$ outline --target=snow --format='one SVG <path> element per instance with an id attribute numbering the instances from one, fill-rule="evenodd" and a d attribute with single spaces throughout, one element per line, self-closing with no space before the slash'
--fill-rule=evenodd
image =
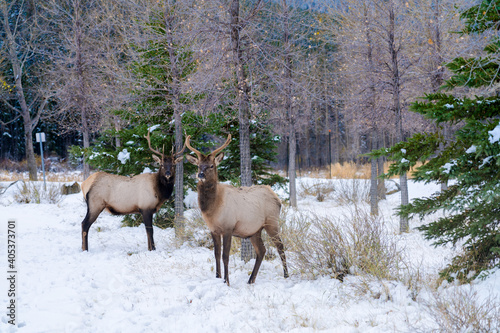
<path id="1" fill-rule="evenodd" d="M 452 162 L 445 163 L 442 168 L 443 168 L 443 173 L 449 174 L 451 170 L 452 167 L 456 165 L 456 161 L 452 161 Z"/>
<path id="2" fill-rule="evenodd" d="M 499 124 L 492 130 L 488 132 L 489 134 L 489 142 L 493 144 L 494 143 L 499 141 L 500 139 L 500 124 Z"/>
<path id="3" fill-rule="evenodd" d="M 153 173 L 153 172 L 149 167 L 145 167 L 143 171 L 142 170 L 143 175 L 145 173 Z"/>
<path id="4" fill-rule="evenodd" d="M 160 124 L 155 124 L 157 125 L 154 125 L 148 128 L 149 133 L 150 132 L 154 132 L 153 131 L 161 126 Z"/>
<path id="5" fill-rule="evenodd" d="M 443 106 L 449 109 L 455 108 L 454 107 L 454 105 L 448 103 Z"/>
<path id="6" fill-rule="evenodd" d="M 0 198 L 0 215 L 3 222 L 0 231 L 1 245 L 7 238 L 6 218 L 15 219 L 18 275 L 17 285 L 18 329 L 8 324 L 6 291 L 7 279 L 0 279 L 0 332 L 297 332 L 405 332 L 438 330 L 432 313 L 424 305 L 432 301 L 432 288 L 423 288 L 417 294 L 401 282 L 348 275 L 343 282 L 329 277 L 306 278 L 294 269 L 293 259 L 289 258 L 290 278 L 284 280 L 280 259 L 263 260 L 255 285 L 246 284 L 254 262 L 242 263 L 237 252 L 231 255 L 229 264 L 231 287 L 215 277 L 213 250 L 176 241 L 174 230 L 153 228 L 157 251 L 148 251 L 144 227 L 121 227 L 121 217 L 103 212 L 89 231 L 89 252 L 81 252 L 81 223 L 87 211 L 81 193 L 66 196 L 57 204 L 21 204 L 14 202 L 15 186 L 11 186 Z M 399 203 L 399 192 L 380 202 L 380 210 L 392 235 L 396 238 L 422 279 L 431 282 L 455 253 L 452 248 L 432 246 L 416 229 L 399 236 L 399 218 L 392 214 Z M 480 299 L 498 301 L 500 293 L 500 271 L 493 271 L 486 280 L 463 286 L 443 285 L 439 289 L 452 295 L 454 290 L 473 290 Z M 300 212 L 329 215 L 341 214 L 350 206 L 342 206 L 332 197 L 320 202 L 313 196 L 301 195 L 298 202 Z M 439 190 L 439 184 L 422 184 L 409 181 L 410 198 L 426 196 Z M 352 180 L 330 180 L 299 178 L 298 189 L 313 184 L 339 185 Z M 189 190 L 185 202 L 188 208 L 186 218 L 195 213 L 197 193 Z M 5 264 L 7 256 L 6 246 L 1 246 L 0 258 Z M 424 222 L 412 220 L 411 225 L 415 227 Z M 6 187 L 9 183 L 0 181 L 0 186 Z M 277 194 L 286 198 L 281 189 Z"/>
<path id="7" fill-rule="evenodd" d="M 467 149 L 466 152 L 467 154 L 471 154 L 476 152 L 477 147 L 474 145 L 473 145 Z"/>
<path id="8" fill-rule="evenodd" d="M 126 164 L 126 163 L 130 158 L 130 154 L 126 148 L 119 152 L 117 158 L 122 164 Z"/>

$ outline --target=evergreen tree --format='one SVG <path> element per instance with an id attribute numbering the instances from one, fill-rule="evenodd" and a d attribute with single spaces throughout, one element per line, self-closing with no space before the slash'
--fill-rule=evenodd
<path id="1" fill-rule="evenodd" d="M 391 166 L 387 176 L 408 172 L 420 159 L 424 164 L 416 169 L 414 176 L 415 181 L 424 182 L 443 182 L 454 180 L 447 190 L 422 199 L 416 199 L 410 204 L 400 207 L 399 215 L 410 217 L 417 216 L 421 218 L 441 210 L 443 216 L 428 224 L 419 227 L 427 239 L 433 239 L 435 245 L 449 244 L 463 246 L 463 253 L 455 257 L 447 268 L 441 272 L 441 276 L 449 280 L 456 278 L 462 281 L 468 281 L 478 276 L 481 272 L 494 267 L 500 267 L 500 175 L 499 171 L 500 161 L 500 90 L 488 95 L 461 98 L 445 93 L 436 93 L 425 96 L 424 101 L 415 103 L 411 106 L 411 110 L 417 112 L 434 121 L 439 126 L 445 124 L 460 125 L 454 140 L 447 143 L 439 133 L 416 134 L 407 142 L 401 142 L 391 148 L 372 152 L 372 156 L 390 155 L 397 162 Z M 446 83 L 443 88 L 450 90 L 456 87 L 468 87 L 472 88 L 497 87 L 500 82 L 499 71 L 500 40 L 497 34 L 492 34 L 491 40 L 484 50 L 484 55 L 472 58 L 457 58 L 446 65 L 454 75 Z M 481 34 L 491 31 L 497 31 L 500 23 L 500 0 L 485 0 L 460 14 L 465 21 L 464 34 Z M 445 149 L 439 150 L 440 142 L 445 144 Z"/>
<path id="2" fill-rule="evenodd" d="M 140 116 L 140 112 L 134 116 L 129 112 L 117 112 L 117 115 L 130 125 L 118 131 L 114 129 L 107 130 L 97 139 L 91 150 L 86 156 L 88 163 L 94 168 L 111 173 L 130 176 L 144 172 L 156 171 L 157 167 L 152 159 L 145 136 L 150 129 L 151 145 L 160 150 L 164 149 L 166 155 L 170 152 L 175 140 L 173 123 L 164 121 L 161 115 L 147 118 Z M 191 142 L 203 152 L 208 152 L 220 146 L 227 134 L 231 133 L 234 139 L 232 144 L 225 149 L 225 157 L 219 168 L 219 176 L 221 181 L 229 181 L 236 185 L 240 185 L 240 172 L 238 134 L 239 127 L 237 114 L 237 110 L 226 108 L 225 112 L 211 114 L 205 118 L 200 115 L 190 111 L 184 113 L 182 117 L 182 125 L 188 135 L 192 137 Z M 260 122 L 251 122 L 250 130 L 251 144 L 251 153 L 253 157 L 253 166 L 252 175 L 254 183 L 271 185 L 283 184 L 287 181 L 282 177 L 271 173 L 269 163 L 274 161 L 276 153 L 276 138 L 272 135 L 270 127 L 262 126 Z M 155 216 L 154 225 L 161 227 L 171 227 L 174 220 L 173 201 L 169 200 L 164 205 L 160 213 Z M 124 221 L 126 225 L 140 225 L 142 216 L 138 215 L 133 217 L 125 216 Z M 195 178 L 191 177 L 184 177 L 184 189 L 190 188 L 196 190 Z M 196 167 L 190 164 L 184 164 L 186 176 L 196 173 Z M 117 138 L 121 141 L 122 146 L 116 146 Z"/>

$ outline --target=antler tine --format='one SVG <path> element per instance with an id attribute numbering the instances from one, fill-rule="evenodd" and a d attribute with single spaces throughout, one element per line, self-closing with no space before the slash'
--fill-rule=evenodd
<path id="1" fill-rule="evenodd" d="M 186 143 L 184 141 L 184 144 L 181 150 L 177 152 L 174 154 L 172 154 L 176 157 L 182 155 L 186 147 Z M 173 153 L 173 150 L 172 151 Z"/>
<path id="2" fill-rule="evenodd" d="M 189 134 L 186 138 L 185 143 L 184 145 L 195 153 L 199 158 L 202 155 L 201 152 L 200 152 L 192 147 L 190 144 L 190 140 L 191 136 Z"/>
<path id="3" fill-rule="evenodd" d="M 150 131 L 148 130 L 147 136 L 144 136 L 147 140 L 149 148 L 152 152 L 163 157 L 164 155 L 164 154 L 159 152 L 159 151 L 156 150 L 151 147 L 150 135 Z"/>
<path id="4" fill-rule="evenodd" d="M 216 155 L 226 147 L 228 146 L 231 140 L 231 134 L 228 134 L 227 140 L 226 141 L 222 146 L 215 150 L 210 153 L 214 156 Z"/>

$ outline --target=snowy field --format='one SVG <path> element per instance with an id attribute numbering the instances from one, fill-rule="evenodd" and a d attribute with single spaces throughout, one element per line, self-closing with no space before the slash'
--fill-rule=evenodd
<path id="1" fill-rule="evenodd" d="M 290 278 L 284 279 L 280 259 L 263 262 L 254 285 L 246 284 L 255 261 L 244 264 L 237 253 L 230 257 L 230 288 L 216 277 L 212 249 L 176 243 L 173 230 L 153 229 L 157 251 L 148 252 L 144 226 L 121 228 L 121 218 L 104 212 L 92 227 L 89 236 L 89 252 L 81 252 L 81 223 L 87 211 L 81 193 L 66 196 L 57 204 L 24 204 L 14 203 L 14 185 L 0 196 L 0 215 L 2 223 L 0 229 L 0 266 L 7 275 L 7 219 L 16 219 L 17 269 L 17 311 L 18 329 L 8 324 L 7 307 L 8 280 L 2 277 L 0 285 L 0 332 L 134 332 L 416 332 L 440 331 L 429 303 L 434 301 L 432 289 L 423 288 L 416 294 L 402 282 L 369 280 L 370 286 L 366 287 L 367 277 L 348 275 L 343 282 L 327 277 L 308 279 L 293 269 L 295 263 L 291 262 Z M 453 249 L 441 247 L 435 248 L 415 230 L 398 236 L 399 220 L 392 214 L 399 201 L 399 192 L 380 202 L 381 212 L 392 233 L 404 249 L 406 256 L 424 279 L 436 279 L 436 274 L 454 254 Z M 463 286 L 441 285 L 442 294 L 472 295 L 482 304 L 498 304 L 500 297 L 500 271 L 495 271 L 485 280 Z M 315 197 L 302 195 L 299 199 L 299 210 L 303 213 L 335 215 L 345 208 L 328 196 L 320 203 Z M 410 197 L 426 196 L 438 190 L 438 186 L 409 183 Z M 299 183 L 320 182 L 309 178 L 300 178 Z M 411 221 L 411 228 L 420 225 L 421 221 Z M 187 200 L 190 204 L 195 201 L 191 195 Z"/>

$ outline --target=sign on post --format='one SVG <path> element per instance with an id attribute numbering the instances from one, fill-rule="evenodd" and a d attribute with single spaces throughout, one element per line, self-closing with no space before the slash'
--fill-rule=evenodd
<path id="1" fill-rule="evenodd" d="M 36 133 L 36 142 L 40 142 L 40 146 L 41 158 L 43 175 L 44 185 L 44 190 L 46 190 L 46 185 L 45 168 L 44 164 L 43 147 L 43 142 L 46 142 L 45 132 L 40 132 L 40 133 Z"/>
<path id="2" fill-rule="evenodd" d="M 36 133 L 36 142 L 41 142 L 39 143 L 46 142 L 46 140 L 45 133 L 43 132 L 39 132 L 41 133 Z"/>

